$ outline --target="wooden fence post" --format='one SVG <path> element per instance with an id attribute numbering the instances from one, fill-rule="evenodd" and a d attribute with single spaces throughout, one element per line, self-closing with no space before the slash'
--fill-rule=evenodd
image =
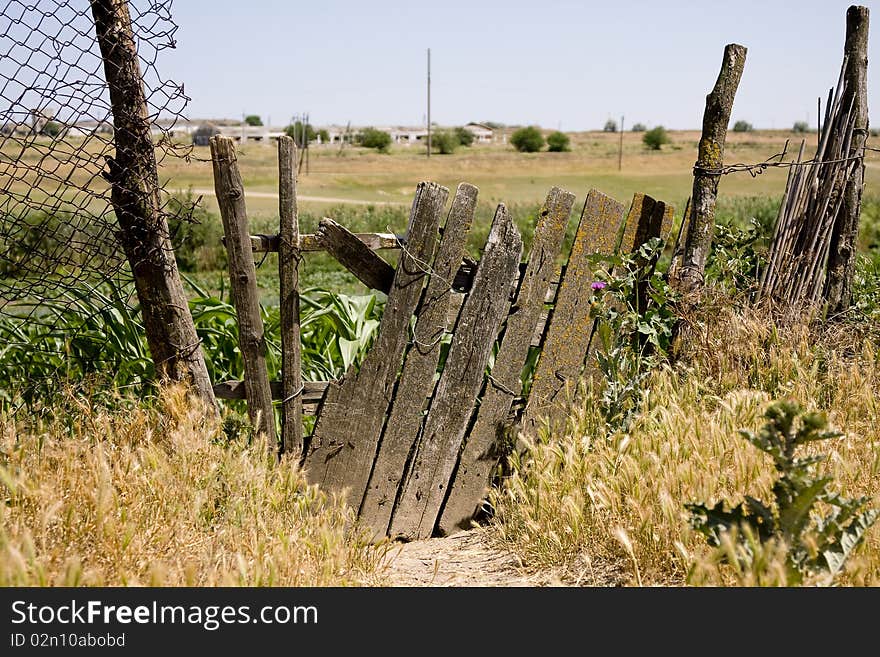
<path id="1" fill-rule="evenodd" d="M 210 142 L 214 177 L 215 191 L 223 222 L 229 265 L 231 288 L 239 326 L 239 344 L 244 366 L 244 380 L 249 417 L 258 433 L 264 433 L 270 448 L 274 450 L 276 446 L 275 420 L 266 362 L 266 346 L 260 310 L 253 254 L 241 176 L 238 168 L 233 139 L 217 135 Z"/>
<path id="2" fill-rule="evenodd" d="M 851 286 L 857 252 L 857 243 L 864 178 L 864 163 L 862 159 L 854 168 L 852 173 L 846 181 L 843 193 L 843 205 L 832 232 L 825 286 L 825 297 L 830 313 L 842 312 L 850 305 L 852 296 Z M 852 107 L 854 126 L 849 152 L 844 155 L 851 158 L 863 157 L 868 131 L 867 84 L 869 9 L 863 6 L 850 6 L 847 12 L 847 23 L 845 47 L 846 66 L 844 75 L 845 87 L 842 96 L 842 107 Z"/>
<path id="3" fill-rule="evenodd" d="M 302 427 L 302 394 L 303 388 L 301 366 L 299 275 L 298 267 L 301 256 L 299 249 L 299 231 L 296 194 L 296 145 L 290 136 L 282 136 L 278 143 L 279 179 L 279 209 L 280 221 L 279 246 L 280 314 L 282 357 L 281 385 L 282 391 L 281 453 L 299 453 L 302 449 L 303 432 Z"/>
<path id="4" fill-rule="evenodd" d="M 188 379 L 195 393 L 211 407 L 216 408 L 215 398 L 174 255 L 167 222 L 159 196 L 160 188 L 142 78 L 127 0 L 91 0 L 91 8 L 109 90 L 114 126 L 115 156 L 107 159 L 109 171 L 104 174 L 111 185 L 111 201 L 120 226 L 119 239 L 132 270 L 150 352 L 158 376 L 177 380 Z"/>
<path id="5" fill-rule="evenodd" d="M 711 247 L 715 224 L 715 214 L 718 185 L 720 179 L 727 131 L 734 99 L 744 68 L 747 49 L 741 45 L 730 44 L 725 47 L 722 67 L 714 87 L 707 97 L 703 120 L 702 134 L 698 149 L 698 158 L 694 168 L 694 179 L 692 197 L 692 208 L 687 229 L 687 237 L 681 264 L 674 285 L 685 291 L 692 291 L 702 287 L 706 262 Z"/>

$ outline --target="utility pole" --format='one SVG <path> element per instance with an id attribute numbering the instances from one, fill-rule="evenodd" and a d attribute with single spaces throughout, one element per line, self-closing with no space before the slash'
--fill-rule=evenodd
<path id="1" fill-rule="evenodd" d="M 618 168 L 620 172 L 622 169 L 623 142 L 624 124 L 624 117 L 622 114 L 620 124 L 619 147 L 619 157 Z"/>
<path id="2" fill-rule="evenodd" d="M 427 50 L 427 157 L 430 158 L 432 146 L 431 141 L 431 99 L 430 95 L 431 81 L 431 77 L 430 73 L 431 69 L 430 60 L 431 62 L 430 51 L 430 47 Z"/>

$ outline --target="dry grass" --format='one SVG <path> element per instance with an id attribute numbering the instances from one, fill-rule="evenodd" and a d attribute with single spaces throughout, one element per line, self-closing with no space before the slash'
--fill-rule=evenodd
<path id="1" fill-rule="evenodd" d="M 812 329 L 803 322 L 781 327 L 761 315 L 713 308 L 691 322 L 676 366 L 656 371 L 645 394 L 642 411 L 627 433 L 609 432 L 589 391 L 582 396 L 563 435 L 543 436 L 531 443 L 528 455 L 513 462 L 514 472 L 496 497 L 495 533 L 532 568 L 558 568 L 568 577 L 590 582 L 591 564 L 610 561 L 628 572 L 628 583 L 649 585 L 714 584 L 786 584 L 781 566 L 785 545 L 766 546 L 748 573 L 720 565 L 703 540 L 690 527 L 684 503 L 724 499 L 737 503 L 746 494 L 766 500 L 775 475 L 771 461 L 736 434 L 739 428 L 758 429 L 763 423 L 762 413 L 772 399 L 792 398 L 811 410 L 825 410 L 832 426 L 846 434 L 843 438 L 818 444 L 817 451 L 830 454 L 820 468 L 835 477 L 831 487 L 848 496 L 874 495 L 873 507 L 880 505 L 880 340 L 858 327 Z M 880 526 L 876 524 L 840 583 L 848 585 L 880 585 Z"/>
<path id="2" fill-rule="evenodd" d="M 87 409 L 29 431 L 9 417 L 0 417 L 0 491 L 5 499 L 0 508 L 0 585 L 279 585 L 294 586 L 359 585 L 380 582 L 379 566 L 384 549 L 371 547 L 346 531 L 351 512 L 306 484 L 301 472 L 292 462 L 279 463 L 260 445 L 226 444 L 218 422 L 194 407 L 183 389 L 173 388 L 163 391 L 159 409 L 138 408 L 121 414 Z"/>

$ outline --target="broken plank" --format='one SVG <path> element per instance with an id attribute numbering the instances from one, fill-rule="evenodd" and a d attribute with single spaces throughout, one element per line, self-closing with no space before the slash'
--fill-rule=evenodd
<path id="1" fill-rule="evenodd" d="M 354 234 L 330 218 L 323 218 L 319 223 L 317 237 L 321 244 L 327 252 L 370 289 L 377 290 L 387 294 L 391 287 L 394 277 L 394 269 L 391 265 L 381 258 Z"/>
<path id="2" fill-rule="evenodd" d="M 400 249 L 405 242 L 405 237 L 391 233 L 354 233 L 356 238 L 372 250 L 389 250 Z M 256 234 L 250 236 L 252 250 L 257 253 L 278 251 L 280 239 L 279 235 Z M 299 238 L 298 247 L 301 252 L 316 252 L 325 250 L 317 234 L 300 234 Z"/>
<path id="3" fill-rule="evenodd" d="M 624 209 L 620 203 L 596 190 L 591 190 L 586 199 L 564 276 L 559 286 L 555 307 L 549 322 L 541 353 L 535 371 L 523 421 L 523 429 L 530 435 L 535 435 L 542 418 L 552 415 L 564 415 L 565 408 L 558 398 L 566 386 L 576 384 L 589 346 L 593 325 L 590 302 L 592 295 L 591 285 L 595 280 L 594 266 L 589 259 L 596 253 L 613 254 Z"/>
<path id="4" fill-rule="evenodd" d="M 436 184 L 423 182 L 418 185 L 412 208 L 406 249 L 402 251 L 375 340 L 359 369 L 351 366 L 341 380 L 330 384 L 304 460 L 309 481 L 321 485 L 324 489 L 344 494 L 344 500 L 357 508 L 362 498 L 372 466 L 385 416 L 391 401 L 403 355 L 408 342 L 412 316 L 420 298 L 428 267 L 432 261 L 438 234 L 439 220 L 448 196 L 448 190 Z"/>
<path id="5" fill-rule="evenodd" d="M 445 365 L 432 400 L 410 471 L 403 485 L 401 496 L 392 518 L 389 534 L 410 539 L 425 538 L 431 535 L 443 501 L 475 403 L 483 384 L 486 367 L 500 328 L 508 312 L 510 301 L 506 291 L 516 276 L 522 250 L 522 240 L 505 207 L 499 204 L 474 281 L 473 287 L 464 303 L 453 337 Z"/>
<path id="6" fill-rule="evenodd" d="M 453 295 L 450 281 L 463 256 L 469 231 L 474 217 L 478 191 L 476 187 L 463 182 L 458 188 L 449 213 L 426 290 L 419 307 L 413 333 L 413 343 L 406 356 L 374 466 L 359 514 L 359 523 L 372 531 L 374 538 L 380 538 L 386 535 L 398 489 L 420 430 L 426 401 L 433 389 L 440 355 L 440 341 L 447 329 L 447 317 Z"/>
<path id="7" fill-rule="evenodd" d="M 551 278 L 556 272 L 556 260 L 562 246 L 575 196 L 555 186 L 549 193 L 539 216 L 526 269 L 515 300 L 510 309 L 503 337 L 474 422 L 462 451 L 438 525 L 441 534 L 446 535 L 469 528 L 475 512 L 484 497 L 500 457 L 499 443 L 510 426 L 507 419 L 514 398 L 522 393 L 521 375 L 535 331 L 541 317 Z"/>

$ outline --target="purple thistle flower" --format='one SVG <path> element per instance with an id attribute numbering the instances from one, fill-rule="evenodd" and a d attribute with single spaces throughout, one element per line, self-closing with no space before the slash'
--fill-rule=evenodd
<path id="1" fill-rule="evenodd" d="M 604 289 L 607 285 L 608 284 L 602 281 L 596 281 L 591 284 L 591 289 L 594 290 L 600 290 Z"/>

